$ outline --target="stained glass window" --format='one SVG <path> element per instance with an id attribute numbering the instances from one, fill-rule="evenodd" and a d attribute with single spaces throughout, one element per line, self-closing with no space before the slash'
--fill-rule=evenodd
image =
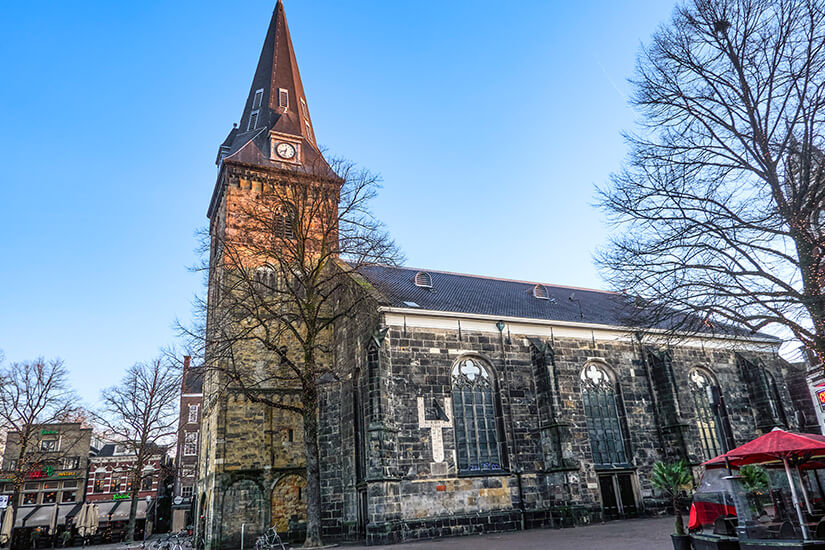
<path id="1" fill-rule="evenodd" d="M 466 358 L 455 365 L 452 372 L 452 397 L 458 464 L 459 472 L 466 473 L 499 471 L 503 469 L 500 449 L 495 384 L 488 367 L 476 358 Z"/>
<path id="2" fill-rule="evenodd" d="M 699 433 L 699 438 L 703 453 L 705 459 L 711 459 L 722 453 L 718 423 L 711 404 L 711 395 L 712 389 L 716 384 L 711 374 L 703 369 L 693 368 L 689 376 L 689 384 L 693 401 L 696 421 Z"/>
<path id="3" fill-rule="evenodd" d="M 604 367 L 596 364 L 589 364 L 582 372 L 580 376 L 582 384 L 582 396 L 594 463 L 599 465 L 616 464 L 624 464 L 628 462 L 623 433 L 619 417 L 619 402 L 614 382 Z"/>

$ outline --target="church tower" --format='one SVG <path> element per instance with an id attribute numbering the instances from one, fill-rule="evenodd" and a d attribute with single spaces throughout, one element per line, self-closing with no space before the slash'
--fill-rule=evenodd
<path id="1" fill-rule="evenodd" d="M 278 370 L 277 356 L 248 339 L 242 344 L 231 343 L 221 350 L 220 336 L 253 324 L 221 311 L 233 276 L 239 289 L 253 276 L 255 284 L 277 286 L 284 276 L 261 251 L 262 247 L 280 246 L 289 249 L 302 222 L 295 220 L 295 203 L 288 195 L 333 197 L 328 201 L 335 220 L 340 183 L 319 149 L 282 2 L 278 0 L 271 18 L 252 83 L 239 120 L 218 149 L 218 176 L 208 209 L 210 245 L 204 393 L 199 460 L 197 531 L 206 540 L 209 549 L 239 546 L 242 524 L 248 542 L 271 525 L 284 532 L 306 517 L 305 471 L 306 459 L 301 415 L 269 405 L 240 389 L 238 380 L 226 375 L 229 369 L 247 369 L 257 379 L 263 399 L 279 399 L 288 404 L 296 398 L 295 386 L 274 375 L 265 381 L 257 374 Z"/>

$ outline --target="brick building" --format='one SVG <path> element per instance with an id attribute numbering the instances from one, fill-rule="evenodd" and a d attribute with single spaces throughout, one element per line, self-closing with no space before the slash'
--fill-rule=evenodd
<path id="1" fill-rule="evenodd" d="M 128 520 L 131 503 L 132 473 L 136 457 L 126 445 L 114 443 L 106 443 L 93 450 L 90 458 L 86 491 L 86 501 L 98 504 L 101 524 L 123 522 Z M 141 475 L 138 497 L 137 519 L 142 521 L 148 517 L 156 522 L 159 518 L 155 515 L 156 507 L 160 497 L 164 494 L 164 482 L 170 475 L 170 464 L 165 449 L 159 447 L 147 463 Z M 123 528 L 123 525 L 113 525 L 114 528 Z"/>
<path id="2" fill-rule="evenodd" d="M 778 357 L 779 339 L 723 328 L 667 344 L 659 331 L 640 331 L 627 325 L 626 309 L 634 303 L 609 292 L 423 270 L 375 266 L 362 270 L 357 289 L 368 296 L 358 316 L 336 327 L 328 360 L 345 376 L 325 384 L 319 409 L 323 530 L 326 536 L 380 543 L 447 535 L 577 524 L 653 513 L 665 502 L 651 487 L 648 476 L 654 461 L 684 459 L 695 465 L 776 426 L 796 428 L 796 407 L 813 417 L 809 399 L 792 400 L 786 379 L 800 376 L 798 370 Z M 305 515 L 303 433 L 298 415 L 249 402 L 210 373 L 205 374 L 197 491 L 198 529 L 211 549 L 236 546 L 242 524 L 250 538 L 273 524 L 281 531 L 297 528 Z M 222 252 L 215 235 L 231 230 L 242 234 L 237 204 L 256 200 L 261 189 L 274 185 L 292 169 L 321 161 L 282 4 L 277 2 L 241 119 L 219 149 L 219 173 L 208 211 L 213 239 L 211 281 Z M 242 359 L 256 365 L 264 362 L 249 350 L 238 350 Z M 289 399 L 291 388 L 271 388 Z"/>
<path id="3" fill-rule="evenodd" d="M 203 395 L 203 376 L 202 369 L 190 367 L 191 358 L 187 355 L 184 359 L 183 373 L 181 381 L 180 411 L 175 462 L 176 472 L 174 495 L 172 530 L 176 532 L 193 523 L 193 495 L 198 476 L 198 450 L 200 438 L 200 414 Z"/>

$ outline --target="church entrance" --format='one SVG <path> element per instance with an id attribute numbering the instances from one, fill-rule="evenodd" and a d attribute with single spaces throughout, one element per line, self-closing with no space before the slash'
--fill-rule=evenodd
<path id="1" fill-rule="evenodd" d="M 603 512 L 605 520 L 633 517 L 638 516 L 638 509 L 633 482 L 634 473 L 611 473 L 609 474 L 601 474 L 598 476 L 601 495 Z"/>

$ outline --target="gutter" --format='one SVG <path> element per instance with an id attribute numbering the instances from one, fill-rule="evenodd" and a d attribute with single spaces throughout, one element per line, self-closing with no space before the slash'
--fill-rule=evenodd
<path id="1" fill-rule="evenodd" d="M 529 324 L 547 326 L 554 326 L 621 332 L 632 334 L 639 331 L 638 328 L 604 324 L 519 317 L 434 310 L 429 310 L 418 308 L 408 308 L 393 306 L 379 306 L 379 312 L 416 316 L 432 316 L 459 319 L 473 319 L 485 321 Z M 778 346 L 782 341 L 777 338 L 751 337 L 717 334 L 693 334 L 680 332 L 679 334 L 687 337 L 711 340 L 727 340 L 749 342 L 759 342 Z M 646 333 L 667 335 L 669 331 L 662 329 L 642 329 Z"/>

